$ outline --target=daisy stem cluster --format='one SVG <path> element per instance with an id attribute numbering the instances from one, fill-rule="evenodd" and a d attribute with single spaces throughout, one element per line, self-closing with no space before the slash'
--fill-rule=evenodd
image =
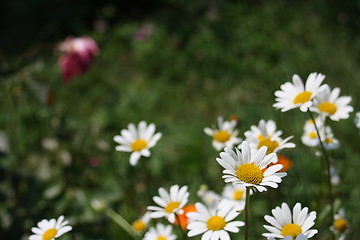
<path id="1" fill-rule="evenodd" d="M 334 202 L 332 188 L 330 170 L 330 161 L 327 152 L 324 147 L 323 143 L 320 136 L 321 136 L 317 125 L 312 113 L 309 110 L 308 112 L 314 124 L 316 130 L 320 145 L 323 155 L 324 160 L 326 167 L 326 172 L 328 188 L 328 195 L 330 203 L 331 215 L 330 213 L 331 221 L 330 220 L 331 224 L 333 221 L 333 217 L 335 213 L 334 211 L 333 202 Z"/>
<path id="2" fill-rule="evenodd" d="M 244 237 L 245 240 L 248 240 L 248 233 L 249 219 L 248 221 L 249 217 L 248 215 L 249 213 L 249 209 L 248 211 L 250 200 L 250 187 L 246 187 L 246 192 L 245 209 L 245 216 Z"/>
<path id="3" fill-rule="evenodd" d="M 105 214 L 109 217 L 121 227 L 135 240 L 139 240 L 139 239 L 138 235 L 134 231 L 132 227 L 122 216 L 118 214 L 110 208 L 109 207 L 105 207 L 104 212 L 105 210 Z"/>

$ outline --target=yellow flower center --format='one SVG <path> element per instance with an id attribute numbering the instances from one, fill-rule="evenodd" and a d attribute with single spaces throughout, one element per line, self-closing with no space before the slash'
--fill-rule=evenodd
<path id="1" fill-rule="evenodd" d="M 144 231 L 145 230 L 147 225 L 143 222 L 145 221 L 139 220 L 135 221 L 132 225 L 133 229 L 138 232 Z"/>
<path id="2" fill-rule="evenodd" d="M 309 132 L 308 135 L 308 137 L 313 139 L 317 137 L 317 133 L 315 132 Z"/>
<path id="3" fill-rule="evenodd" d="M 304 104 L 304 103 L 309 101 L 312 95 L 312 92 L 305 91 L 300 93 L 294 98 L 293 103 L 296 104 L 300 104 L 298 103 Z"/>
<path id="4" fill-rule="evenodd" d="M 262 146 L 266 146 L 268 148 L 266 154 L 269 154 L 273 152 L 279 145 L 280 144 L 276 141 L 269 140 L 271 139 L 269 138 L 264 138 L 264 139 L 260 141 L 258 145 L 258 149 L 260 149 Z"/>
<path id="5" fill-rule="evenodd" d="M 259 167 L 258 167 L 253 164 L 242 164 L 244 165 L 240 165 L 237 169 L 236 172 L 238 179 L 244 182 L 252 184 L 258 184 L 262 181 L 264 177 L 262 172 Z"/>
<path id="6" fill-rule="evenodd" d="M 229 132 L 222 130 L 220 130 L 216 132 L 213 137 L 215 141 L 223 143 L 226 142 L 230 139 L 231 135 Z"/>
<path id="7" fill-rule="evenodd" d="M 139 139 L 135 141 L 131 144 L 132 151 L 133 150 L 134 151 L 140 151 L 145 148 L 146 148 L 147 144 L 147 142 L 145 140 Z"/>
<path id="8" fill-rule="evenodd" d="M 233 199 L 236 200 L 241 200 L 244 192 L 241 190 L 238 190 L 234 191 L 233 195 Z"/>
<path id="9" fill-rule="evenodd" d="M 292 236 L 292 240 L 293 239 L 298 235 L 302 233 L 302 230 L 300 226 L 296 224 L 288 224 L 286 225 L 282 228 L 281 235 L 285 237 L 286 236 Z"/>
<path id="10" fill-rule="evenodd" d="M 318 109 L 322 112 L 326 112 L 331 115 L 332 115 L 337 111 L 337 107 L 333 103 L 327 102 L 323 102 L 325 103 L 322 103 L 318 105 Z"/>
<path id="11" fill-rule="evenodd" d="M 335 220 L 333 226 L 335 229 L 341 233 L 343 233 L 347 230 L 348 226 L 347 221 L 344 219 L 340 218 L 340 219 Z"/>
<path id="12" fill-rule="evenodd" d="M 49 240 L 53 239 L 56 235 L 57 233 L 57 229 L 53 228 L 50 229 L 47 230 L 47 232 L 46 230 L 42 237 L 42 240 Z"/>
<path id="13" fill-rule="evenodd" d="M 179 207 L 180 203 L 176 201 L 172 201 L 174 202 L 169 202 L 167 206 L 166 206 L 164 210 L 165 210 L 166 213 L 171 213 L 176 209 Z"/>
<path id="14" fill-rule="evenodd" d="M 257 137 L 259 141 L 261 141 L 265 139 L 265 137 L 261 134 L 260 133 Z"/>
<path id="15" fill-rule="evenodd" d="M 328 144 L 329 144 L 333 143 L 333 139 L 331 138 L 327 138 L 323 141 Z"/>
<path id="16" fill-rule="evenodd" d="M 207 227 L 209 230 L 216 231 L 223 229 L 225 227 L 226 223 L 224 219 L 225 218 L 223 218 L 219 216 L 213 216 L 209 218 L 207 222 Z"/>
<path id="17" fill-rule="evenodd" d="M 158 236 L 156 240 L 166 240 L 168 239 L 164 236 L 159 236 L 159 238 Z"/>

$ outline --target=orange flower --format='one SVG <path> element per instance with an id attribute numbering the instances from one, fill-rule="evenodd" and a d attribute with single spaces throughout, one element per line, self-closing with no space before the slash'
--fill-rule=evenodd
<path id="1" fill-rule="evenodd" d="M 283 168 L 278 172 L 286 172 L 291 168 L 293 164 L 291 160 L 284 156 L 280 155 L 276 156 L 278 157 L 278 162 L 275 164 L 279 164 L 283 165 Z M 270 168 L 270 166 L 274 165 L 272 162 L 269 166 Z"/>
<path id="2" fill-rule="evenodd" d="M 179 217 L 175 219 L 175 223 L 173 224 L 177 225 L 179 224 L 178 222 L 180 221 L 180 225 L 182 229 L 186 230 L 187 228 L 188 222 L 188 218 L 186 216 L 187 213 L 190 212 L 195 212 L 196 210 L 195 205 L 193 204 L 189 204 L 185 206 L 181 209 L 184 211 L 182 214 L 176 215 Z"/>
<path id="3" fill-rule="evenodd" d="M 229 121 L 235 120 L 235 121 L 239 122 L 239 120 L 240 120 L 238 115 L 236 114 L 231 114 L 229 117 Z"/>

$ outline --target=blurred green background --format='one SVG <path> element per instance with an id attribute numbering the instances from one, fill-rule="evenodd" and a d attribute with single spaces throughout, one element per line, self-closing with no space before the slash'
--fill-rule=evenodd
<path id="1" fill-rule="evenodd" d="M 326 192 L 324 180 L 320 178 L 321 160 L 314 156 L 316 149 L 310 149 L 301 143 L 302 127 L 308 116 L 295 110 L 283 114 L 273 108 L 274 92 L 296 72 L 304 79 L 313 71 L 326 74 L 325 84 L 341 88 L 341 95 L 352 95 L 354 111 L 359 111 L 360 79 L 359 57 L 360 47 L 360 16 L 359 1 L 349 1 L 340 4 L 336 1 L 190 1 L 170 0 L 144 1 L 6 1 L 0 11 L 1 20 L 0 53 L 1 91 L 0 131 L 7 144 L 2 144 L 0 160 L 0 237 L 6 239 L 26 239 L 38 221 L 63 215 L 70 220 L 73 230 L 61 239 L 131 239 L 126 233 L 109 218 L 91 207 L 91 200 L 102 199 L 114 210 L 131 222 L 145 211 L 160 187 L 169 188 L 172 184 L 189 185 L 191 203 L 197 201 L 196 191 L 201 184 L 207 184 L 209 188 L 220 193 L 224 185 L 220 167 L 214 159 L 219 155 L 211 146 L 211 139 L 203 133 L 203 128 L 216 123 L 217 116 L 228 117 L 233 114 L 238 115 L 240 135 L 263 119 L 273 119 L 286 136 L 293 135 L 297 147 L 282 152 L 295 163 L 278 189 L 252 196 L 252 225 L 250 230 L 253 238 L 260 239 L 264 223 L 263 216 L 285 201 L 291 205 L 299 202 L 313 210 L 322 211 L 319 200 Z M 349 240 L 360 236 L 360 193 L 358 173 L 360 166 L 360 135 L 353 122 L 354 112 L 349 119 L 331 123 L 335 136 L 341 141 L 341 148 L 331 153 L 342 182 L 335 189 L 336 197 L 345 208 L 350 225 Z M 53 46 L 69 36 L 92 36 L 99 45 L 100 53 L 87 73 L 66 84 L 61 81 L 58 60 L 60 54 Z M 129 154 L 115 151 L 115 142 L 111 139 L 131 122 L 136 124 L 142 120 L 154 123 L 163 136 L 148 159 L 142 158 L 134 168 L 129 165 Z M 328 239 L 328 228 L 318 223 L 319 234 L 313 239 Z M 139 31 L 146 32 L 144 39 L 137 38 Z M 243 239 L 241 234 L 233 238 Z"/>

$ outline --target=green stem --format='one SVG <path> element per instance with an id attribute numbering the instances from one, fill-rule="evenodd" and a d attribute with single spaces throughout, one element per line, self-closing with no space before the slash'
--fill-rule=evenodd
<path id="1" fill-rule="evenodd" d="M 139 240 L 139 236 L 134 231 L 132 227 L 122 216 L 118 214 L 110 208 L 108 207 L 106 207 L 105 210 L 105 212 L 108 216 L 109 217 L 121 227 L 135 240 Z"/>
<path id="2" fill-rule="evenodd" d="M 314 123 L 315 128 L 317 133 L 317 135 L 320 145 L 322 151 L 325 164 L 326 168 L 327 181 L 328 187 L 328 195 L 330 203 L 331 214 L 330 219 L 331 217 L 331 224 L 332 224 L 334 219 L 333 218 L 335 213 L 333 204 L 334 202 L 332 188 L 331 180 L 330 167 L 330 162 L 326 149 L 325 149 L 322 141 L 320 136 L 320 132 L 317 125 L 312 113 L 311 113 L 309 109 L 308 112 L 311 118 Z M 334 240 L 334 234 L 332 234 L 333 238 Z"/>
<path id="3" fill-rule="evenodd" d="M 248 219 L 249 215 L 248 217 L 249 212 L 248 207 L 249 209 L 250 195 L 250 187 L 246 187 L 246 191 L 245 208 L 245 218 L 244 235 L 244 239 L 247 240 L 248 240 L 248 235 L 249 227 L 248 229 L 249 223 Z"/>

